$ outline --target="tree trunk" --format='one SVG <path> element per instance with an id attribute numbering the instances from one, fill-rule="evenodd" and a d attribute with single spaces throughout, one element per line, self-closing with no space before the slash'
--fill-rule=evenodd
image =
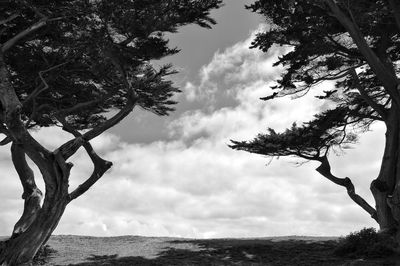
<path id="1" fill-rule="evenodd" d="M 46 192 L 42 208 L 38 211 L 34 220 L 25 231 L 8 240 L 3 248 L 0 252 L 0 264 L 5 266 L 24 265 L 31 265 L 33 258 L 41 246 L 45 244 L 57 226 L 69 201 L 68 190 L 68 179 L 70 166 L 67 164 L 60 165 L 60 162 L 56 158 L 46 172 L 42 172 L 45 180 L 49 180 L 49 175 L 53 175 L 53 180 L 57 182 L 46 184 Z"/>
<path id="2" fill-rule="evenodd" d="M 11 146 L 12 161 L 20 179 L 21 183 L 23 187 L 23 192 L 22 197 L 24 200 L 24 208 L 22 216 L 16 224 L 13 231 L 11 238 L 15 238 L 20 234 L 26 231 L 36 218 L 37 214 L 41 208 L 41 203 L 43 195 L 36 185 L 33 171 L 29 166 L 26 160 L 25 155 L 23 148 L 19 145 L 13 142 Z"/>
<path id="3" fill-rule="evenodd" d="M 378 220 L 381 232 L 385 232 L 392 235 L 397 235 L 400 231 L 399 225 L 400 219 L 400 206 L 397 200 L 398 191 L 397 187 L 399 171 L 400 161 L 399 153 L 400 149 L 400 122 L 398 116 L 398 108 L 392 106 L 389 116 L 386 122 L 387 130 L 385 136 L 385 145 L 380 172 L 377 178 L 373 180 L 370 187 L 376 202 L 376 208 Z M 400 243 L 400 238 L 396 240 Z"/>

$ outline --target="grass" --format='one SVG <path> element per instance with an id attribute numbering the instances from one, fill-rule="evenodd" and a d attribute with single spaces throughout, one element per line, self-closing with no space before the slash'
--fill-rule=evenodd
<path id="1" fill-rule="evenodd" d="M 85 266 L 104 265 L 147 265 L 151 266 L 172 265 L 249 265 L 254 266 L 263 265 L 284 266 L 293 265 L 300 266 L 319 265 L 323 266 L 344 265 L 395 265 L 399 257 L 370 258 L 356 257 L 340 256 L 334 253 L 342 243 L 337 241 L 324 241 L 320 242 L 316 241 L 310 242 L 299 240 L 271 241 L 273 240 L 242 240 L 226 239 L 220 240 L 188 240 L 184 241 L 180 240 L 172 242 L 198 244 L 202 249 L 197 251 L 172 248 L 162 251 L 157 258 L 148 259 L 141 257 L 117 257 L 116 255 L 106 256 L 93 256 L 88 258 L 88 262 L 73 265 Z"/>
<path id="2" fill-rule="evenodd" d="M 100 238 L 76 236 L 56 236 L 49 240 L 50 247 L 46 246 L 39 254 L 36 261 L 36 265 L 68 265 L 83 266 L 106 265 L 141 265 L 145 266 L 180 265 L 184 266 L 195 265 L 242 265 L 256 266 L 260 265 L 279 266 L 310 266 L 314 265 L 323 266 L 340 265 L 347 266 L 354 265 L 381 266 L 400 265 L 400 257 L 394 251 L 397 247 L 393 246 L 394 242 L 376 233 L 375 229 L 363 229 L 338 240 L 334 238 L 305 238 L 299 237 L 291 238 L 253 239 L 212 239 L 204 240 L 161 238 L 151 238 L 132 236 L 105 238 Z"/>

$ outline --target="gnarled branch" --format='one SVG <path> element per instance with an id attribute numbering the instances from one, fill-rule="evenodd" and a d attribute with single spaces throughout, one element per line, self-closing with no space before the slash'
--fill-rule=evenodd
<path id="1" fill-rule="evenodd" d="M 83 134 L 84 135 L 75 136 L 75 138 L 61 145 L 58 149 L 62 154 L 65 160 L 66 160 L 71 156 L 85 143 L 89 141 L 98 136 L 105 131 L 119 123 L 121 121 L 132 112 L 136 102 L 136 100 L 128 100 L 127 105 L 111 118 L 106 121 L 98 126 Z"/>
<path id="2" fill-rule="evenodd" d="M 377 221 L 377 213 L 375 209 L 366 201 L 360 196 L 355 192 L 355 188 L 350 178 L 346 177 L 345 178 L 341 178 L 334 176 L 331 172 L 331 167 L 329 162 L 326 156 L 322 156 L 318 161 L 322 162 L 321 163 L 321 165 L 315 170 L 317 171 L 322 175 L 334 183 L 341 186 L 345 187 L 350 198 L 367 212 L 368 212 L 373 219 Z"/>
<path id="3" fill-rule="evenodd" d="M 47 82 L 43 76 L 43 74 L 51 71 L 64 65 L 68 63 L 69 62 L 66 62 L 59 64 L 42 71 L 39 71 L 38 74 L 43 84 L 43 87 L 39 87 L 34 90 L 24 101 L 23 103 L 24 105 L 33 99 L 42 92 L 48 89 L 49 87 L 48 83 Z"/>
<path id="4" fill-rule="evenodd" d="M 77 187 L 74 191 L 69 194 L 69 202 L 77 198 L 87 191 L 91 187 L 102 177 L 107 170 L 111 168 L 112 163 L 108 161 L 101 158 L 94 150 L 92 146 L 88 141 L 83 142 L 83 146 L 91 159 L 93 163 L 94 167 L 93 173 L 91 175 L 87 180 Z M 62 125 L 64 130 L 72 134 L 77 138 L 82 137 L 82 134 L 80 133 L 71 126 L 68 123 L 63 116 L 59 115 L 57 118 Z"/>

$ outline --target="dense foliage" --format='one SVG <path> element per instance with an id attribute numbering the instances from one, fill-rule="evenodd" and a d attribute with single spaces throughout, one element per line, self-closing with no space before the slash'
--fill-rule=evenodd
<path id="1" fill-rule="evenodd" d="M 78 1 L 69 0 L 50 3 L 46 1 L 8 1 L 7 5 L 0 5 L 1 20 L 10 20 L 3 24 L 0 42 L 4 44 L 24 30 L 42 21 L 47 24 L 24 38 L 5 54 L 12 77 L 12 83 L 20 99 L 24 104 L 24 120 L 29 122 L 29 127 L 57 125 L 57 115 L 67 116 L 69 122 L 74 124 L 79 129 L 90 128 L 105 120 L 104 114 L 112 109 L 121 109 L 129 98 L 134 97 L 140 107 L 160 115 L 165 115 L 172 110 L 175 103 L 171 98 L 179 90 L 163 78 L 174 72 L 168 65 L 156 70 L 150 62 L 176 53 L 178 49 L 168 47 L 168 41 L 165 37 L 165 32 L 175 32 L 178 27 L 194 22 L 206 28 L 215 23 L 208 15 L 210 9 L 218 7 L 221 1 Z"/>
<path id="2" fill-rule="evenodd" d="M 325 85 L 327 81 L 336 83 L 334 89 L 326 89 L 316 97 L 324 102 L 325 109 L 318 113 L 313 120 L 300 124 L 295 124 L 283 132 L 278 133 L 271 129 L 250 141 L 232 141 L 231 148 L 269 156 L 294 156 L 309 160 L 314 160 L 322 163 L 316 170 L 332 182 L 346 188 L 348 195 L 377 221 L 383 231 L 388 231 L 398 236 L 397 241 L 400 241 L 400 186 L 396 186 L 400 175 L 399 161 L 400 138 L 400 83 L 398 79 L 400 52 L 400 2 L 393 0 L 362 0 L 350 1 L 340 0 L 306 1 L 284 0 L 258 0 L 247 8 L 264 16 L 269 26 L 268 30 L 257 35 L 252 44 L 252 48 L 258 48 L 265 52 L 277 46 L 288 46 L 287 52 L 281 56 L 275 64 L 284 66 L 285 70 L 272 88 L 272 94 L 261 98 L 266 101 L 285 96 L 308 97 L 310 91 Z M 376 204 L 375 209 L 357 194 L 350 178 L 339 178 L 332 174 L 328 156 L 332 150 L 344 148 L 351 144 L 356 143 L 358 134 L 370 129 L 370 125 L 375 122 L 383 122 L 387 130 L 385 137 L 386 142 L 379 176 L 371 182 L 371 188 Z"/>
<path id="3" fill-rule="evenodd" d="M 338 245 L 335 249 L 334 254 L 340 256 L 344 256 L 354 258 L 386 258 L 394 254 L 397 246 L 393 239 L 392 239 L 386 235 L 379 235 L 374 228 L 365 228 L 359 231 L 354 232 L 340 239 Z"/>
<path id="4" fill-rule="evenodd" d="M 258 147 L 257 142 L 262 141 L 267 142 L 271 145 L 280 145 L 284 143 L 284 147 L 279 147 L 278 152 L 267 149 L 263 152 L 269 155 L 292 155 L 317 158 L 323 155 L 332 147 L 355 142 L 355 134 L 348 134 L 355 128 L 366 130 L 373 121 L 383 120 L 391 103 L 391 98 L 382 86 L 382 82 L 377 78 L 366 57 L 362 54 L 344 26 L 334 17 L 323 3 L 317 4 L 312 1 L 257 1 L 252 5 L 247 7 L 253 11 L 263 14 L 271 25 L 271 30 L 258 34 L 252 44 L 252 48 L 258 48 L 265 52 L 277 45 L 288 46 L 292 48 L 289 52 L 279 58 L 275 65 L 285 65 L 286 70 L 273 88 L 275 92 L 264 100 L 291 95 L 301 96 L 305 94 L 311 89 L 325 81 L 336 81 L 336 88 L 332 90 L 327 90 L 319 98 L 324 101 L 329 101 L 335 107 L 316 116 L 315 120 L 303 125 L 295 126 L 281 134 L 279 140 L 272 130 L 270 134 L 263 134 L 253 143 Z M 392 11 L 384 1 L 341 1 L 341 6 L 349 16 L 355 19 L 360 30 L 368 41 L 369 46 L 386 65 L 389 71 L 398 73 L 398 65 L 389 63 L 398 61 L 400 57 L 400 39 Z M 292 135 L 296 137 L 292 144 Z M 362 93 L 358 90 L 362 87 Z"/>

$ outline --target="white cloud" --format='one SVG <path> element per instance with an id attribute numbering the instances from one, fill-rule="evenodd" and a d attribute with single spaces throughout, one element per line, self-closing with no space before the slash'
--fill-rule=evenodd
<path id="1" fill-rule="evenodd" d="M 344 189 L 323 178 L 314 170 L 318 165 L 311 162 L 300 167 L 293 166 L 294 159 L 281 158 L 266 166 L 269 160 L 261 156 L 231 150 L 227 145 L 230 139 L 246 140 L 270 127 L 282 130 L 294 121 L 307 120 L 324 106 L 313 95 L 293 100 L 283 98 L 269 102 L 263 102 L 258 99 L 270 93 L 271 78 L 278 76 L 278 70 L 270 68 L 279 51 L 265 55 L 256 50 L 248 50 L 250 38 L 221 52 L 217 52 L 210 63 L 201 69 L 199 83 L 193 82 L 187 84 L 188 100 L 192 101 L 205 97 L 213 100 L 212 113 L 209 109 L 193 110 L 185 113 L 171 123 L 168 128 L 175 140 L 140 144 L 125 143 L 115 135 L 107 134 L 99 137 L 93 144 L 104 158 L 113 161 L 114 167 L 89 191 L 70 205 L 56 231 L 59 234 L 113 235 L 135 235 L 205 237 L 240 237 L 286 235 L 339 235 L 374 224 L 368 216 L 348 198 Z M 360 193 L 368 195 L 368 183 L 376 175 L 380 154 L 365 152 L 377 136 L 383 132 L 382 127 L 376 127 L 376 133 L 371 132 L 361 139 L 359 147 L 341 158 L 334 158 L 332 163 L 336 174 L 353 178 L 355 183 L 361 186 Z M 7 175 L 0 179 L 0 185 L 3 189 L 0 195 L 0 236 L 11 232 L 13 223 L 19 217 L 16 208 L 21 211 L 22 204 L 18 179 L 11 168 L 7 152 L 0 150 L 1 168 Z M 84 151 L 80 152 L 70 159 L 75 163 L 71 176 L 71 190 L 91 174 L 92 167 Z M 34 135 L 52 149 L 70 137 L 49 129 Z M 220 97 L 231 97 L 236 103 L 228 106 L 219 105 Z"/>
<path id="2" fill-rule="evenodd" d="M 259 81 L 270 81 L 274 79 L 281 70 L 281 68 L 272 67 L 272 65 L 277 59 L 277 55 L 288 48 L 278 48 L 268 53 L 263 53 L 257 49 L 249 49 L 252 41 L 257 33 L 264 30 L 266 26 L 261 24 L 246 40 L 239 42 L 232 46 L 227 48 L 223 51 L 216 51 L 210 63 L 200 68 L 199 75 L 199 83 L 196 87 L 192 82 L 188 81 L 185 86 L 184 90 L 187 101 L 207 101 L 207 105 L 210 110 L 210 106 L 218 105 L 218 101 L 222 100 L 224 96 L 235 94 L 240 84 L 248 84 L 250 80 Z"/>

